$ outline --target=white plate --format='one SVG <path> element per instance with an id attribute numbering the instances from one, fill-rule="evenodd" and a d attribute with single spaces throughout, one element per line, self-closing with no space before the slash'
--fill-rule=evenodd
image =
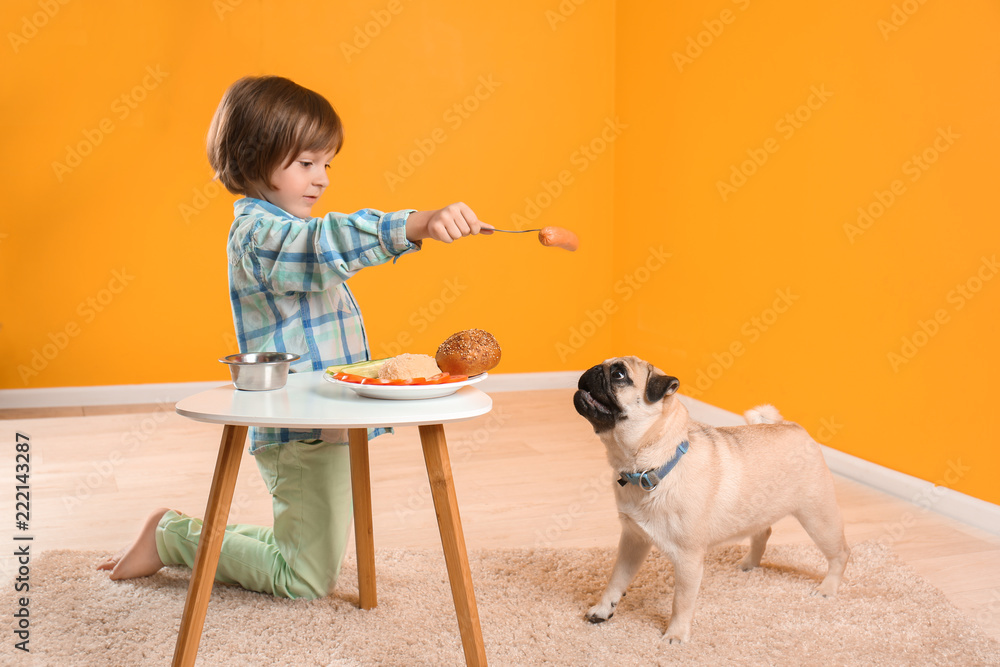
<path id="1" fill-rule="evenodd" d="M 472 385 L 485 379 L 489 374 L 485 372 L 471 377 L 464 381 L 440 384 L 418 385 L 392 385 L 360 384 L 338 380 L 328 373 L 324 373 L 324 379 L 332 384 L 350 389 L 362 397 L 368 398 L 392 400 L 411 400 L 437 398 L 447 396 L 452 394 L 462 387 Z"/>

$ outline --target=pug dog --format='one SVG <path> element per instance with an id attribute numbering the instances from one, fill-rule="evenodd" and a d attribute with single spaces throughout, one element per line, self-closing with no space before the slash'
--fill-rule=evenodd
<path id="1" fill-rule="evenodd" d="M 619 601 L 654 544 L 672 561 L 676 577 L 672 613 L 664 638 L 671 643 L 688 642 L 706 554 L 714 546 L 749 536 L 750 549 L 739 565 L 745 572 L 759 565 L 774 522 L 793 514 L 828 560 L 828 570 L 815 593 L 827 597 L 836 595 L 850 554 L 830 472 L 825 463 L 819 446 L 800 425 L 785 421 L 773 406 L 759 406 L 744 414 L 749 425 L 717 428 L 692 420 L 676 394 L 680 382 L 635 356 L 610 359 L 587 370 L 581 377 L 574 398 L 575 409 L 590 422 L 606 448 L 609 463 L 620 476 L 614 488 L 622 528 L 616 562 L 602 598 L 586 614 L 586 620 L 596 624 L 610 619 Z"/>

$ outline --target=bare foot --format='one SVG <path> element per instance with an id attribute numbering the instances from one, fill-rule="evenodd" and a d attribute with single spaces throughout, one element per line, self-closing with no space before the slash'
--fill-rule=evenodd
<path id="1" fill-rule="evenodd" d="M 156 545 L 155 531 L 160 520 L 169 508 L 159 508 L 151 513 L 147 518 L 134 542 L 130 545 L 98 565 L 98 570 L 111 570 L 110 580 L 118 580 L 136 578 L 152 575 L 164 566 L 159 557 Z"/>

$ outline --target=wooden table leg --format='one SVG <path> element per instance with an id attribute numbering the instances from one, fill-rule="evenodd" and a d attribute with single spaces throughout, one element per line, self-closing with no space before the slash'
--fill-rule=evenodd
<path id="1" fill-rule="evenodd" d="M 374 608 L 377 604 L 371 495 L 370 482 L 370 472 L 367 428 L 350 428 L 349 434 L 350 460 L 358 576 L 360 607 L 365 610 Z"/>
<path id="2" fill-rule="evenodd" d="M 473 589 L 470 570 L 443 426 L 439 424 L 419 426 L 421 441 L 450 581 L 467 665 L 487 665 L 478 611 Z"/>
<path id="3" fill-rule="evenodd" d="M 199 542 L 172 663 L 175 667 L 194 665 L 221 550 L 248 427 L 225 425 L 223 433 Z"/>

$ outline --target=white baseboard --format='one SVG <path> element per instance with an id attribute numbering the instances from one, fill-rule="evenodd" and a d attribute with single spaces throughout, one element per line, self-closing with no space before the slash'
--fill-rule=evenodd
<path id="1" fill-rule="evenodd" d="M 931 510 L 996 535 L 1000 535 L 1000 506 L 931 483 L 824 446 L 824 456 L 832 472 L 912 503 L 918 511 Z M 0 390 L 0 409 L 159 403 L 172 403 L 192 394 L 221 385 L 225 381 L 207 382 L 4 390 Z M 581 371 L 505 374 L 491 375 L 478 386 L 488 392 L 526 391 L 548 389 L 571 389 L 576 387 Z M 681 395 L 682 400 L 695 420 L 717 426 L 741 425 L 745 423 L 742 416 L 687 396 Z"/>
<path id="2" fill-rule="evenodd" d="M 495 392 L 520 391 L 554 389 L 575 389 L 583 371 L 563 371 L 559 372 L 492 374 L 477 386 L 487 393 Z"/>
<path id="3" fill-rule="evenodd" d="M 832 472 L 906 501 L 914 505 L 917 512 L 930 510 L 993 534 L 1000 536 L 1000 506 L 962 493 L 891 469 L 827 447 L 823 447 L 825 459 Z M 900 518 L 904 526 L 908 518 Z"/>
<path id="4" fill-rule="evenodd" d="M 0 390 L 0 409 L 46 408 L 159 403 L 163 402 L 172 403 L 199 392 L 225 384 L 225 381 L 204 382 L 95 386 Z"/>

